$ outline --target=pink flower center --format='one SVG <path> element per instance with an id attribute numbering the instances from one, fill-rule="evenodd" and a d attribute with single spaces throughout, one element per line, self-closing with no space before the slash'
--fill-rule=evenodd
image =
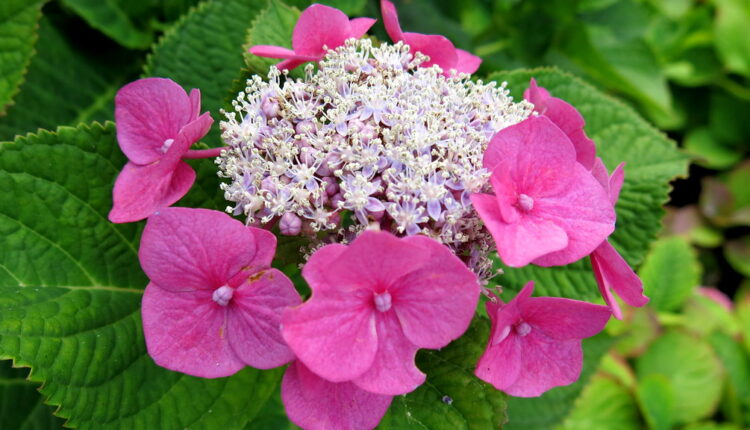
<path id="1" fill-rule="evenodd" d="M 166 153 L 171 146 L 174 142 L 174 141 L 175 140 L 170 138 L 165 140 L 161 148 L 162 153 Z"/>
<path id="2" fill-rule="evenodd" d="M 222 306 L 227 306 L 231 300 L 233 296 L 234 289 L 230 287 L 225 285 L 218 288 L 214 291 L 212 297 L 213 301 Z"/>
<path id="3" fill-rule="evenodd" d="M 390 294 L 386 291 L 380 294 L 375 294 L 374 299 L 375 306 L 378 311 L 382 312 L 386 312 L 391 308 L 392 304 L 392 299 Z"/>
<path id="4" fill-rule="evenodd" d="M 527 335 L 531 332 L 532 328 L 528 323 L 524 322 L 521 322 L 515 326 L 515 330 L 518 335 L 523 337 Z"/>
<path id="5" fill-rule="evenodd" d="M 534 202 L 533 198 L 525 194 L 521 194 L 518 196 L 517 203 L 518 207 L 525 212 L 531 211 L 532 210 L 534 206 Z"/>

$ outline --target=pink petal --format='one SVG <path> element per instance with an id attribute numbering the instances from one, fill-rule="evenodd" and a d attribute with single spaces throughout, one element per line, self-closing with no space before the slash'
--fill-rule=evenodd
<path id="1" fill-rule="evenodd" d="M 475 274 L 468 269 L 465 264 L 446 247 L 438 242 L 425 236 L 413 236 L 403 240 L 420 245 L 429 258 L 426 264 L 419 269 L 407 274 L 399 279 L 389 290 L 392 296 L 393 307 L 406 337 L 413 344 L 421 348 L 439 349 L 462 335 L 468 327 L 475 312 L 480 292 L 479 284 Z"/>
<path id="2" fill-rule="evenodd" d="M 518 305 L 523 320 L 532 326 L 532 330 L 542 330 L 546 336 L 559 340 L 581 339 L 593 336 L 601 331 L 609 319 L 611 313 L 608 307 L 564 298 L 550 297 L 536 297 L 521 301 Z"/>
<path id="3" fill-rule="evenodd" d="M 189 94 L 189 98 L 191 105 L 191 113 L 190 117 L 192 121 L 196 119 L 200 116 L 201 102 L 201 94 L 199 89 L 192 89 Z"/>
<path id="4" fill-rule="evenodd" d="M 562 228 L 568 236 L 568 245 L 565 249 L 548 254 L 534 260 L 534 264 L 545 266 L 564 265 L 580 259 L 592 252 L 614 231 L 615 217 L 614 209 L 605 191 L 591 174 L 581 164 L 576 163 L 570 173 L 572 178 L 569 189 L 555 197 L 550 196 L 544 199 L 539 199 L 537 206 L 541 215 Z"/>
<path id="5" fill-rule="evenodd" d="M 371 366 L 362 374 L 351 381 L 362 389 L 374 393 L 390 395 L 404 394 L 412 391 L 424 382 L 426 376 L 416 367 L 414 359 L 418 348 L 407 339 L 402 330 L 401 324 L 393 312 L 377 313 L 376 319 L 377 341 L 377 351 Z"/>
<path id="6" fill-rule="evenodd" d="M 643 293 L 643 286 L 641 281 L 628 264 L 617 251 L 608 241 L 605 241 L 591 254 L 592 262 L 595 262 L 595 270 L 600 289 L 603 293 L 608 305 L 612 306 L 615 300 L 607 301 L 609 294 L 604 294 L 604 291 L 613 290 L 627 305 L 638 307 L 643 306 L 650 300 Z"/>
<path id="7" fill-rule="evenodd" d="M 355 385 L 349 382 L 333 383 L 321 378 L 309 370 L 298 360 L 290 365 L 285 372 L 281 387 L 281 395 L 287 415 L 295 424 L 307 430 L 366 430 L 375 428 L 385 414 L 392 400 L 392 396 L 374 394 L 360 389 Z"/>
<path id="8" fill-rule="evenodd" d="M 296 56 L 295 52 L 290 49 L 278 46 L 268 45 L 257 45 L 250 47 L 248 51 L 254 55 L 263 57 L 272 58 L 295 58 Z"/>
<path id="9" fill-rule="evenodd" d="M 357 288 L 368 288 L 372 291 L 376 289 L 385 289 L 402 276 L 420 267 L 427 261 L 428 257 L 421 247 L 399 239 L 387 232 L 365 231 L 356 238 L 340 256 L 337 260 L 321 270 L 326 270 L 325 276 L 329 285 L 339 288 L 344 287 L 350 290 Z"/>
<path id="10" fill-rule="evenodd" d="M 601 158 L 597 157 L 595 160 L 591 170 L 591 173 L 594 177 L 606 191 L 610 196 L 609 185 L 610 180 L 608 171 Z"/>
<path id="11" fill-rule="evenodd" d="M 615 205 L 618 200 L 621 189 L 624 182 L 624 169 L 625 163 L 623 162 L 618 165 L 612 173 L 609 179 L 609 192 L 610 200 L 613 206 Z"/>
<path id="12" fill-rule="evenodd" d="M 515 223 L 506 223 L 502 221 L 500 210 L 496 199 L 492 196 L 484 194 L 473 194 L 471 198 L 473 206 L 492 235 L 497 247 L 498 254 L 503 262 L 512 267 L 522 267 L 539 257 L 554 251 L 564 249 L 568 244 L 568 236 L 564 230 L 551 221 L 525 215 L 523 220 Z"/>
<path id="13" fill-rule="evenodd" d="M 583 130 L 585 122 L 578 110 L 568 103 L 561 99 L 555 97 L 551 97 L 547 90 L 537 86 L 536 82 L 532 77 L 530 86 L 523 95 L 525 99 L 535 105 L 535 110 L 541 114 L 547 117 L 567 135 L 575 147 L 577 159 L 584 167 L 590 170 L 593 166 L 596 155 L 596 148 L 594 142 L 586 136 Z"/>
<path id="14" fill-rule="evenodd" d="M 404 42 L 410 46 L 412 53 L 419 52 L 430 57 L 429 61 L 422 63 L 420 67 L 429 67 L 436 64 L 442 68 L 445 74 L 448 74 L 450 70 L 456 68 L 458 57 L 455 47 L 448 39 L 440 35 L 428 35 L 417 33 L 404 33 Z"/>
<path id="15" fill-rule="evenodd" d="M 491 337 L 486 350 L 480 358 L 475 369 L 475 375 L 480 379 L 492 385 L 499 390 L 504 390 L 512 385 L 518 378 L 522 368 L 523 352 L 517 336 L 514 334 L 505 337 L 503 341 L 498 344 L 492 344 L 492 337 Z"/>
<path id="16" fill-rule="evenodd" d="M 330 285 L 326 279 L 326 273 L 334 262 L 346 251 L 347 246 L 339 244 L 330 244 L 320 248 L 314 252 L 302 269 L 302 276 L 314 291 L 327 288 Z"/>
<path id="17" fill-rule="evenodd" d="M 542 331 L 533 329 L 526 336 L 512 335 L 504 342 L 509 342 L 513 339 L 519 344 L 513 347 L 520 349 L 519 359 L 520 365 L 517 378 L 509 385 L 504 387 L 494 386 L 512 396 L 521 397 L 536 397 L 554 387 L 568 385 L 576 381 L 580 375 L 583 357 L 580 340 L 559 341 L 546 336 Z M 514 366 L 508 362 L 507 366 Z"/>
<path id="18" fill-rule="evenodd" d="M 115 99 L 115 114 L 118 141 L 121 148 L 130 161 L 143 165 L 156 161 L 163 156 L 162 148 L 166 140 L 175 138 L 182 127 L 193 119 L 193 104 L 183 88 L 171 80 L 160 78 L 144 78 L 126 85 L 119 90 Z"/>
<path id="19" fill-rule="evenodd" d="M 375 19 L 362 17 L 349 20 L 351 31 L 349 37 L 358 39 L 365 35 L 369 29 L 373 26 L 376 21 Z"/>
<path id="20" fill-rule="evenodd" d="M 381 0 L 381 11 L 383 18 L 383 22 L 387 33 L 393 42 L 405 41 L 405 38 L 399 23 L 396 9 L 393 3 L 387 0 Z"/>
<path id="21" fill-rule="evenodd" d="M 109 220 L 114 223 L 134 222 L 147 218 L 158 210 L 172 205 L 185 195 L 191 187 L 195 179 L 195 171 L 186 163 L 180 162 L 170 170 L 162 160 L 153 164 L 142 166 L 128 162 L 118 176 L 113 189 L 113 207 L 108 216 Z"/>
<path id="22" fill-rule="evenodd" d="M 606 282 L 603 274 L 604 270 L 600 262 L 596 257 L 596 250 L 590 256 L 590 260 L 599 291 L 604 301 L 611 311 L 614 318 L 621 320 L 623 316 L 621 309 L 617 300 L 614 295 L 610 286 Z"/>
<path id="23" fill-rule="evenodd" d="M 149 278 L 163 288 L 175 291 L 188 291 L 196 289 L 213 290 L 224 285 L 245 266 L 254 265 L 255 257 L 259 256 L 257 234 L 263 235 L 262 243 L 270 247 L 268 236 L 253 227 L 247 227 L 223 212 L 204 209 L 174 208 L 166 208 L 150 217 L 142 235 L 139 256 L 142 268 Z"/>
<path id="24" fill-rule="evenodd" d="M 302 12 L 295 26 L 292 38 L 292 46 L 295 53 L 307 55 L 325 55 L 326 49 L 334 49 L 343 45 L 346 39 L 350 37 L 351 29 L 348 17 L 338 9 L 318 4 L 313 4 Z"/>
<path id="25" fill-rule="evenodd" d="M 471 74 L 477 71 L 482 61 L 481 58 L 461 49 L 456 49 L 457 59 L 455 66 L 455 70 L 460 73 L 464 73 Z"/>
<path id="26" fill-rule="evenodd" d="M 211 291 L 174 292 L 163 289 L 151 282 L 144 292 L 142 303 L 143 328 L 148 352 L 157 364 L 168 369 L 199 377 L 212 378 L 230 376 L 246 365 L 235 355 L 227 339 L 225 315 L 226 309 L 211 301 Z"/>
<path id="27" fill-rule="evenodd" d="M 321 58 L 316 57 L 316 58 L 312 60 L 308 60 L 290 59 L 282 61 L 276 64 L 276 67 L 280 70 L 292 70 L 304 63 L 310 61 L 316 61 Z"/>
<path id="28" fill-rule="evenodd" d="M 284 310 L 282 317 L 282 333 L 285 340 L 300 360 L 315 373 L 332 382 L 339 382 L 351 380 L 362 374 L 372 365 L 378 346 L 378 338 L 371 291 L 367 289 L 356 290 L 350 288 L 344 291 L 334 289 L 314 290 L 311 299 L 300 306 Z"/>
<path id="29" fill-rule="evenodd" d="M 299 305 L 302 301 L 291 281 L 281 272 L 275 269 L 269 269 L 252 276 L 235 291 L 229 306 L 228 323 L 228 336 L 230 344 L 237 357 L 250 366 L 260 369 L 267 369 L 277 367 L 294 359 L 294 355 L 282 338 L 280 328 L 282 311 L 287 307 Z"/>

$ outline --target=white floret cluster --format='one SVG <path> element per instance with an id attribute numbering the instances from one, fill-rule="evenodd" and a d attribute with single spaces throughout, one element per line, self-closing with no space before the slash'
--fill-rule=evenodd
<path id="1" fill-rule="evenodd" d="M 356 230 L 374 223 L 399 235 L 426 234 L 447 245 L 479 272 L 488 270 L 486 258 L 492 242 L 468 199 L 471 193 L 489 190 L 488 173 L 482 166 L 483 154 L 491 137 L 498 131 L 530 116 L 533 106 L 525 102 L 515 103 L 503 85 L 471 81 L 467 75 L 443 76 L 439 66 L 419 67 L 427 57 L 409 54 L 409 47 L 403 44 L 373 46 L 370 40 L 350 40 L 343 46 L 329 52 L 316 68 L 308 64 L 304 79 L 294 79 L 272 66 L 266 82 L 257 75 L 250 79 L 221 124 L 223 139 L 229 147 L 218 160 L 220 176 L 230 179 L 223 186 L 226 199 L 234 203 L 227 211 L 245 215 L 249 224 L 266 224 L 278 221 L 281 234 L 304 234 L 320 236 L 320 232 L 342 233 L 342 215 L 351 214 Z"/>

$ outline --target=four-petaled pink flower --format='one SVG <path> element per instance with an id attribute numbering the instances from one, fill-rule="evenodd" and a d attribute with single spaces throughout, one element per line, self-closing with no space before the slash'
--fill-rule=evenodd
<path id="1" fill-rule="evenodd" d="M 439 65 L 447 77 L 453 72 L 472 74 L 477 70 L 482 60 L 478 57 L 455 47 L 452 42 L 442 35 L 430 35 L 408 32 L 404 33 L 400 26 L 396 9 L 393 3 L 387 0 L 381 0 L 381 9 L 386 30 L 390 38 L 395 42 L 401 41 L 410 46 L 412 53 L 419 52 L 430 57 L 429 61 L 422 64 L 422 67 L 429 67 L 435 64 Z"/>
<path id="2" fill-rule="evenodd" d="M 574 148 L 567 136 L 545 116 L 535 116 L 500 131 L 492 139 L 484 155 L 483 165 L 491 174 L 490 181 L 496 195 L 473 194 L 470 200 L 494 238 L 499 255 L 504 263 L 513 267 L 523 266 L 531 262 L 546 266 L 567 264 L 587 256 L 614 231 L 615 213 L 607 193 L 587 169 L 577 162 Z"/>
<path id="3" fill-rule="evenodd" d="M 293 31 L 292 42 L 292 49 L 269 45 L 257 45 L 250 48 L 248 52 L 262 57 L 286 59 L 277 64 L 277 68 L 291 70 L 306 62 L 322 60 L 329 49 L 334 49 L 343 45 L 348 38 L 360 39 L 376 21 L 371 18 L 358 18 L 350 20 L 344 13 L 337 9 L 319 4 L 313 4 L 303 11 L 298 20 Z"/>
<path id="4" fill-rule="evenodd" d="M 146 78 L 130 83 L 119 90 L 115 99 L 115 115 L 119 145 L 129 160 L 117 178 L 113 191 L 114 204 L 109 216 L 110 221 L 117 223 L 138 221 L 146 218 L 157 210 L 175 203 L 188 192 L 195 179 L 195 171 L 181 159 L 185 157 L 191 145 L 199 140 L 208 132 L 213 121 L 208 112 L 200 115 L 200 91 L 194 88 L 188 96 L 181 86 L 168 79 L 158 78 Z"/>
<path id="5" fill-rule="evenodd" d="M 277 246 L 275 236 L 268 231 L 246 226 L 224 213 L 207 209 L 165 208 L 149 218 L 142 236 L 139 256 L 142 268 L 151 281 L 145 291 L 142 303 L 142 317 L 147 348 L 151 357 L 161 366 L 195 376 L 211 378 L 231 375 L 247 365 L 263 369 L 279 366 L 292 360 L 294 356 L 283 340 L 280 331 L 280 317 L 283 309 L 300 303 L 301 299 L 288 278 L 280 271 L 269 267 Z"/>
<path id="6" fill-rule="evenodd" d="M 368 430 L 376 427 L 390 406 L 393 396 L 371 393 L 350 382 L 330 382 L 313 373 L 301 362 L 297 360 L 289 365 L 283 377 L 281 388 L 281 396 L 287 415 L 292 422 L 306 430 Z"/>
<path id="7" fill-rule="evenodd" d="M 628 305 L 637 307 L 644 306 L 649 300 L 643 293 L 643 284 L 637 275 L 623 258 L 606 239 L 591 253 L 590 258 L 592 266 L 599 289 L 605 301 L 612 311 L 615 318 L 622 319 L 622 313 L 617 301 L 613 296 L 612 290 Z M 607 170 L 600 158 L 596 158 L 592 171 L 593 175 L 600 183 L 607 193 L 613 206 L 616 204 L 624 179 L 623 163 L 614 170 L 611 176 L 607 175 Z"/>
<path id="8" fill-rule="evenodd" d="M 506 304 L 487 301 L 486 308 L 492 322 L 492 328 L 487 348 L 478 363 L 475 372 L 478 377 L 510 395 L 520 397 L 535 397 L 554 387 L 571 384 L 579 378 L 582 365 L 582 353 L 581 340 L 596 334 L 603 329 L 611 314 L 607 307 L 563 298 L 543 297 L 531 297 L 534 286 L 530 281 L 516 297 Z"/>
<path id="9" fill-rule="evenodd" d="M 311 371 L 332 382 L 350 381 L 361 389 L 380 394 L 396 395 L 412 391 L 424 381 L 425 375 L 415 366 L 414 357 L 419 348 L 441 348 L 461 335 L 467 328 L 474 313 L 480 290 L 476 276 L 445 246 L 425 236 L 414 236 L 399 239 L 387 232 L 365 231 L 348 246 L 337 244 L 328 245 L 315 252 L 304 267 L 302 273 L 312 290 L 312 297 L 301 306 L 286 310 L 282 317 L 282 335 L 296 355 Z"/>
<path id="10" fill-rule="evenodd" d="M 594 141 L 587 137 L 584 130 L 585 122 L 578 110 L 568 103 L 560 98 L 552 97 L 546 89 L 538 86 L 534 78 L 532 78 L 529 87 L 524 93 L 524 99 L 533 104 L 536 112 L 547 117 L 565 133 L 575 147 L 577 160 L 580 163 L 588 170 L 592 169 L 596 155 L 596 147 Z"/>

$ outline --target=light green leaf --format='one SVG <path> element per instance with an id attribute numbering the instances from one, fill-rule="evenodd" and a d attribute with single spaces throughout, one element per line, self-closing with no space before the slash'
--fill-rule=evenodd
<path id="1" fill-rule="evenodd" d="M 291 49 L 292 33 L 300 14 L 297 8 L 289 6 L 278 0 L 270 0 L 267 7 L 255 18 L 250 29 L 247 33 L 244 46 L 245 56 L 245 63 L 250 73 L 260 75 L 264 77 L 268 74 L 269 67 L 282 60 L 255 56 L 246 51 L 254 45 L 271 45 L 285 47 Z"/>
<path id="2" fill-rule="evenodd" d="M 435 430 L 496 430 L 505 420 L 506 396 L 474 376 L 474 369 L 479 358 L 484 351 L 489 334 L 489 320 L 477 316 L 464 336 L 439 351 L 421 350 L 417 358 L 417 366 L 428 375 L 426 382 L 415 391 L 404 396 L 396 396 L 388 412 L 377 429 L 384 430 L 397 430 L 413 428 Z"/>
<path id="3" fill-rule="evenodd" d="M 114 126 L 109 122 L 105 127 L 95 123 L 91 126 L 62 127 L 55 133 L 44 131 L 0 145 L 0 200 L 14 203 L 0 206 L 0 358 L 11 358 L 17 366 L 32 367 L 30 380 L 43 383 L 42 391 L 48 403 L 59 407 L 57 415 L 68 419 L 68 425 L 83 429 L 105 429 L 203 428 L 242 429 L 257 413 L 278 382 L 280 370 L 262 372 L 248 368 L 231 377 L 211 380 L 192 377 L 158 367 L 147 354 L 141 326 L 140 305 L 142 290 L 148 282 L 139 267 L 136 241 L 142 224 L 114 225 L 105 218 L 111 206 L 111 190 L 114 178 L 125 161 L 115 141 Z"/>
<path id="4" fill-rule="evenodd" d="M 666 377 L 660 374 L 650 374 L 640 380 L 637 387 L 637 394 L 638 402 L 645 418 L 651 430 L 671 430 L 673 422 L 674 395 L 672 387 L 669 381 Z"/>
<path id="5" fill-rule="evenodd" d="M 720 363 L 709 345 L 701 339 L 676 331 L 667 333 L 655 341 L 643 356 L 639 357 L 636 362 L 636 372 L 640 381 L 651 375 L 663 375 L 670 383 L 674 397 L 673 420 L 679 423 L 689 423 L 712 415 L 719 402 L 723 385 L 723 371 Z"/>
<path id="6" fill-rule="evenodd" d="M 625 181 L 617 207 L 617 228 L 610 240 L 632 266 L 640 263 L 649 245 L 654 239 L 661 226 L 660 222 L 664 213 L 662 206 L 668 199 L 669 183 L 674 177 L 686 175 L 687 157 L 676 150 L 675 144 L 650 125 L 629 107 L 597 90 L 579 79 L 555 69 L 536 69 L 491 74 L 487 80 L 507 81 L 512 95 L 517 99 L 521 99 L 531 77 L 535 77 L 540 86 L 547 88 L 553 96 L 562 98 L 577 108 L 586 120 L 586 132 L 597 144 L 598 152 L 611 172 L 620 162 L 625 162 Z M 499 282 L 517 292 L 529 279 L 537 281 L 538 294 L 584 299 L 591 299 L 599 296 L 588 261 L 581 261 L 562 268 L 540 268 L 532 265 L 519 269 L 506 269 L 505 275 L 499 278 Z"/>
<path id="7" fill-rule="evenodd" d="M 168 77 L 187 89 L 196 88 L 201 90 L 203 111 L 209 111 L 216 122 L 223 120 L 219 110 L 225 106 L 227 100 L 232 99 L 237 95 L 231 93 L 233 81 L 242 77 L 243 58 L 245 35 L 253 20 L 265 4 L 267 0 L 210 0 L 202 3 L 167 31 L 154 48 L 144 71 L 144 75 Z M 219 146 L 219 123 L 215 123 L 206 139 L 210 146 Z"/>
<path id="8" fill-rule="evenodd" d="M 613 339 L 604 333 L 583 341 L 584 360 L 581 375 L 578 381 L 568 386 L 555 388 L 536 398 L 520 398 L 512 397 L 508 398 L 508 422 L 503 426 L 503 430 L 548 430 L 560 425 L 572 409 L 576 400 L 579 396 L 597 367 L 601 358 L 607 351 L 613 343 Z"/>
<path id="9" fill-rule="evenodd" d="M 750 22 L 750 3 L 746 0 L 715 0 L 716 7 L 715 30 L 716 46 L 727 68 L 732 71 L 750 77 L 750 37 L 748 37 L 748 22 Z"/>
<path id="10" fill-rule="evenodd" d="M 27 381 L 28 369 L 13 369 L 9 361 L 0 361 L 0 428 L 4 430 L 48 430 L 61 429 L 64 421 L 52 415 L 54 409 L 44 404 L 42 395 L 38 391 L 38 385 Z"/>
<path id="11" fill-rule="evenodd" d="M 127 7 L 135 3 L 137 8 L 148 8 L 151 4 L 151 0 L 130 0 L 126 1 L 116 0 L 62 0 L 65 5 L 70 8 L 83 18 L 90 25 L 127 48 L 134 49 L 146 49 L 153 40 L 153 30 L 136 21 L 127 12 Z"/>
<path id="12" fill-rule="evenodd" d="M 0 4 L 0 117 L 4 114 L 8 106 L 17 92 L 22 82 L 29 62 L 33 54 L 33 48 L 37 38 L 36 31 L 37 23 L 41 15 L 41 1 L 23 0 L 3 0 Z"/>
<path id="13" fill-rule="evenodd" d="M 715 138 L 708 127 L 701 127 L 691 131 L 684 137 L 684 144 L 686 152 L 697 158 L 697 164 L 707 167 L 717 169 L 724 169 L 732 166 L 742 159 L 742 154 L 735 149 L 725 145 L 719 140 Z"/>
<path id="14" fill-rule="evenodd" d="M 659 311 L 674 311 L 679 309 L 700 283 L 701 277 L 701 268 L 695 250 L 681 237 L 670 237 L 655 242 L 643 265 L 638 273 L 643 281 L 645 294 L 652 299 L 648 305 Z"/>
<path id="15" fill-rule="evenodd" d="M 42 18 L 39 27 L 39 41 L 36 54 L 32 59 L 21 91 L 10 108 L 6 117 L 0 118 L 0 141 L 13 140 L 15 136 L 35 131 L 39 128 L 51 129 L 61 125 L 76 125 L 81 122 L 104 121 L 113 117 L 114 97 L 117 91 L 136 70 L 125 61 L 133 60 L 119 51 L 114 53 L 116 56 L 75 45 L 70 39 L 46 18 Z"/>
<path id="16" fill-rule="evenodd" d="M 613 430 L 639 430 L 641 426 L 635 401 L 630 393 L 616 381 L 606 377 L 595 375 L 584 389 L 574 408 L 559 429 L 564 430 L 598 430 L 602 429 Z"/>

